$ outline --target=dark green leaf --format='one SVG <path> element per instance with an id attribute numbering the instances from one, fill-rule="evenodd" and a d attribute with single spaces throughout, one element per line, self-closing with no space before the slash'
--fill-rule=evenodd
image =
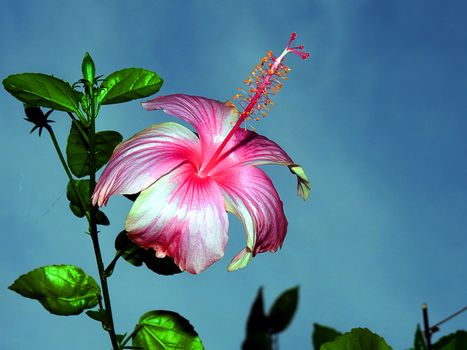
<path id="1" fill-rule="evenodd" d="M 259 288 L 257 295 L 252 305 L 249 316 L 247 322 L 246 332 L 246 336 L 244 341 L 242 345 L 242 350 L 257 350 L 255 349 L 267 350 L 271 349 L 271 338 L 269 334 L 269 327 L 267 318 L 264 311 L 264 304 L 263 297 L 262 288 Z"/>
<path id="2" fill-rule="evenodd" d="M 144 262 L 146 264 L 147 268 L 156 273 L 162 275 L 171 275 L 178 274 L 183 272 L 175 263 L 173 259 L 167 256 L 163 258 L 157 258 L 154 252 L 155 251 L 147 250 Z"/>
<path id="3" fill-rule="evenodd" d="M 426 350 L 426 347 L 423 335 L 419 325 L 417 325 L 417 326 L 414 339 L 414 350 Z"/>
<path id="4" fill-rule="evenodd" d="M 90 182 L 87 178 L 86 180 L 73 180 L 74 185 L 80 196 L 85 206 L 83 209 L 83 207 L 77 193 L 74 190 L 70 182 L 68 183 L 67 188 L 67 198 L 70 202 L 70 208 L 75 215 L 79 217 L 84 217 L 89 209 L 89 203 L 90 193 L 89 188 Z"/>
<path id="5" fill-rule="evenodd" d="M 153 250 L 149 249 L 147 250 L 140 247 L 128 238 L 126 231 L 120 232 L 115 241 L 115 248 L 124 259 L 135 266 L 141 266 L 144 262 L 149 269 L 161 275 L 170 275 L 177 274 L 182 272 L 170 257 L 161 258 L 157 258 Z"/>
<path id="6" fill-rule="evenodd" d="M 121 344 L 123 340 L 124 340 L 127 335 L 127 333 L 123 333 L 125 334 L 116 334 L 116 337 L 119 344 Z"/>
<path id="7" fill-rule="evenodd" d="M 333 341 L 334 339 L 342 334 L 343 333 L 339 332 L 332 328 L 315 323 L 314 324 L 314 328 L 312 338 L 314 350 L 320 350 L 321 345 L 327 342 Z"/>
<path id="8" fill-rule="evenodd" d="M 88 275 L 80 268 L 72 265 L 52 265 L 38 268 L 30 272 L 19 277 L 9 288 L 14 291 L 25 297 L 38 300 L 49 312 L 58 315 L 73 315 L 80 314 L 83 310 L 92 308 L 96 306 L 100 298 L 100 289 L 98 285 L 92 277 Z"/>
<path id="9" fill-rule="evenodd" d="M 333 341 L 325 343 L 321 346 L 320 350 L 392 350 L 392 348 L 385 342 L 383 338 L 365 328 L 355 328 L 349 332 L 337 337 Z"/>
<path id="10" fill-rule="evenodd" d="M 159 350 L 176 350 L 180 349 L 193 350 L 200 350 L 204 348 L 198 335 L 189 321 L 178 314 L 170 311 L 158 310 L 160 311 L 151 311 L 145 314 L 141 317 L 137 326 L 139 330 L 133 338 L 132 345 L 144 349 Z"/>
<path id="11" fill-rule="evenodd" d="M 287 290 L 278 297 L 272 306 L 268 317 L 270 330 L 274 333 L 280 332 L 286 329 L 292 320 L 296 310 L 298 303 L 298 294 L 299 286 Z"/>
<path id="12" fill-rule="evenodd" d="M 110 222 L 106 215 L 100 210 L 98 210 L 96 214 L 96 224 L 100 225 L 107 226 L 111 223 Z"/>
<path id="13" fill-rule="evenodd" d="M 87 51 L 82 62 L 82 72 L 83 78 L 91 84 L 93 84 L 95 76 L 95 65 L 93 60 Z"/>
<path id="14" fill-rule="evenodd" d="M 115 248 L 120 255 L 127 261 L 131 264 L 135 266 L 141 266 L 144 261 L 146 253 L 145 249 L 141 248 L 128 238 L 126 230 L 122 230 L 117 236 L 115 240 Z"/>
<path id="15" fill-rule="evenodd" d="M 108 315 L 106 311 L 102 309 L 97 310 L 99 311 L 94 311 L 90 310 L 86 311 L 86 314 L 91 318 L 97 321 L 106 323 L 107 321 L 108 323 L 109 319 Z"/>
<path id="16" fill-rule="evenodd" d="M 72 125 L 66 146 L 67 162 L 73 174 L 80 178 L 90 174 L 90 153 L 89 144 L 74 124 Z M 107 163 L 110 158 L 115 147 L 122 141 L 122 137 L 118 132 L 112 131 L 102 131 L 95 134 L 96 160 L 96 170 L 97 170 Z"/>
<path id="17" fill-rule="evenodd" d="M 129 101 L 150 96 L 158 92 L 164 81 L 155 73 L 141 68 L 128 68 L 117 71 L 109 75 L 101 84 L 98 99 L 101 104 L 109 104 L 120 103 Z"/>
<path id="18" fill-rule="evenodd" d="M 449 350 L 453 349 L 458 350 L 463 350 L 467 349 L 467 331 L 460 330 L 458 331 L 450 334 L 441 338 L 434 344 L 433 345 L 433 350 L 442 350 L 449 345 L 450 346 Z"/>
<path id="19" fill-rule="evenodd" d="M 23 102 L 34 106 L 38 106 L 75 113 L 79 112 L 79 99 L 78 95 L 71 87 L 68 83 L 64 81 L 49 75 L 38 73 L 25 73 L 12 75 L 3 80 L 4 88 L 16 98 Z"/>
<path id="20" fill-rule="evenodd" d="M 90 209 L 90 194 L 89 187 L 90 181 L 87 179 L 83 180 L 72 180 L 83 201 L 84 207 L 82 205 L 80 200 L 78 196 L 71 185 L 71 182 L 68 183 L 67 188 L 67 198 L 70 202 L 69 206 L 72 212 L 78 217 L 84 217 Z M 96 223 L 100 225 L 108 225 L 110 224 L 109 220 L 106 216 L 102 211 L 98 210 L 96 217 Z"/>

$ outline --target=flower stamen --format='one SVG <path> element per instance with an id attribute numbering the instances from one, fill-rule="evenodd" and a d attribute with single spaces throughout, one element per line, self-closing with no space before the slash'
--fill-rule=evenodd
<path id="1" fill-rule="evenodd" d="M 286 47 L 282 53 L 276 59 L 273 55 L 272 51 L 269 51 L 254 68 L 249 77 L 244 81 L 246 88 L 238 88 L 239 93 L 232 97 L 237 104 L 237 110 L 243 110 L 240 114 L 239 118 L 229 133 L 217 149 L 207 164 L 200 171 L 206 175 L 216 163 L 220 154 L 235 132 L 245 120 L 253 119 L 258 120 L 265 117 L 273 103 L 268 96 L 273 95 L 280 91 L 283 85 L 281 80 L 286 80 L 286 75 L 290 72 L 290 68 L 283 64 L 284 58 L 291 51 L 303 59 L 309 58 L 310 54 L 303 51 L 304 47 L 303 45 L 291 47 L 291 43 L 295 40 L 296 36 L 295 31 L 291 35 Z"/>

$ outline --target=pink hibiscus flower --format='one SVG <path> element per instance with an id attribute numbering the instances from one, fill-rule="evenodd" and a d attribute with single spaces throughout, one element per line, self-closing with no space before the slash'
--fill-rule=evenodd
<path id="1" fill-rule="evenodd" d="M 197 134 L 177 123 L 169 122 L 154 125 L 135 135 L 117 147 L 98 181 L 92 199 L 94 204 L 105 205 L 111 195 L 140 193 L 132 207 L 125 223 L 128 236 L 141 247 L 154 250 L 157 257 L 170 256 L 181 269 L 196 274 L 205 269 L 223 256 L 228 237 L 228 220 L 226 211 L 234 214 L 241 220 L 246 232 L 246 247 L 234 257 L 227 270 L 231 271 L 244 267 L 256 254 L 268 251 L 274 252 L 283 244 L 287 229 L 287 221 L 283 209 L 283 205 L 270 179 L 257 165 L 268 164 L 285 164 L 298 178 L 298 194 L 305 200 L 310 192 L 309 182 L 302 168 L 295 163 L 280 146 L 263 136 L 240 127 L 242 122 L 253 115 L 252 111 L 267 107 L 271 102 L 267 94 L 280 88 L 279 81 L 273 80 L 289 71 L 281 62 L 287 52 L 294 52 L 305 58 L 309 55 L 300 51 L 303 47 L 290 47 L 294 34 L 280 57 L 274 59 L 270 53 L 260 64 L 269 66 L 261 72 L 252 75 L 261 79 L 251 78 L 247 85 L 251 88 L 245 100 L 239 99 L 247 104 L 241 115 L 231 102 L 224 103 L 208 98 L 178 94 L 158 97 L 142 104 L 146 110 L 160 109 L 189 123 L 195 128 Z"/>

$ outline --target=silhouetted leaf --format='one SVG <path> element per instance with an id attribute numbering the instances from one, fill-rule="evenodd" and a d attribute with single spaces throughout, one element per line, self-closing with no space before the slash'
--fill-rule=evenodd
<path id="1" fill-rule="evenodd" d="M 52 265 L 38 268 L 30 272 L 19 277 L 9 288 L 14 291 L 25 297 L 38 300 L 49 312 L 58 315 L 73 315 L 80 314 L 83 310 L 92 308 L 96 306 L 100 298 L 100 289 L 98 285 L 92 277 L 88 275 L 80 268 L 72 265 Z"/>
<path id="2" fill-rule="evenodd" d="M 3 82 L 4 88 L 15 97 L 21 101 L 30 105 L 36 106 L 47 107 L 53 109 L 75 113 L 79 111 L 79 93 L 75 92 L 68 83 L 52 76 L 40 73 L 22 73 L 8 76 Z"/>
<path id="3" fill-rule="evenodd" d="M 120 103 L 129 101 L 150 96 L 158 92 L 164 81 L 156 73 L 140 68 L 127 68 L 115 72 L 109 75 L 101 84 L 98 99 L 101 104 L 109 104 Z"/>
<path id="4" fill-rule="evenodd" d="M 133 338 L 132 345 L 143 349 L 160 350 L 200 350 L 204 348 L 198 335 L 189 321 L 177 313 L 170 311 L 158 310 L 160 311 L 151 311 L 143 315 L 140 319 L 136 327 L 141 327 Z"/>
<path id="5" fill-rule="evenodd" d="M 280 295 L 276 300 L 272 306 L 268 318 L 270 330 L 274 333 L 278 333 L 286 329 L 292 320 L 296 310 L 298 303 L 298 292 L 299 288 L 298 286 L 287 290 Z"/>
<path id="6" fill-rule="evenodd" d="M 342 335 L 342 333 L 335 330 L 335 329 L 315 323 L 314 324 L 314 328 L 312 338 L 314 350 L 320 350 L 321 345 L 327 342 L 332 341 L 337 337 L 341 335 Z"/>
<path id="7" fill-rule="evenodd" d="M 147 268 L 156 273 L 162 275 L 172 275 L 182 273 L 180 269 L 175 263 L 173 259 L 167 256 L 163 258 L 156 257 L 155 252 L 151 250 L 147 250 L 144 262 L 146 264 Z"/>
<path id="8" fill-rule="evenodd" d="M 386 344 L 383 338 L 365 328 L 355 328 L 349 332 L 337 337 L 332 341 L 326 343 L 321 346 L 320 350 L 388 350 L 392 350 L 392 348 Z"/>
<path id="9" fill-rule="evenodd" d="M 144 249 L 139 246 L 128 238 L 126 230 L 120 232 L 115 241 L 115 248 L 124 259 L 135 266 L 141 266 L 144 262 L 148 268 L 154 272 L 163 275 L 170 275 L 177 274 L 182 272 L 174 262 L 173 259 L 167 256 L 163 258 L 157 258 L 154 251 L 150 249 Z"/>
<path id="10" fill-rule="evenodd" d="M 145 258 L 146 252 L 143 248 L 141 248 L 128 238 L 126 230 L 122 230 L 117 236 L 115 240 L 115 248 L 124 259 L 131 264 L 135 266 L 141 266 L 143 263 Z"/>
<path id="11" fill-rule="evenodd" d="M 269 327 L 267 318 L 264 311 L 264 304 L 263 297 L 262 288 L 259 288 L 257 295 L 252 305 L 248 319 L 247 323 L 245 340 L 242 345 L 242 350 L 267 350 L 271 349 L 271 338 L 269 332 Z"/>
<path id="12" fill-rule="evenodd" d="M 414 338 L 414 350 L 426 350 L 426 347 L 423 335 L 419 325 L 417 325 L 417 326 Z"/>
<path id="13" fill-rule="evenodd" d="M 460 330 L 450 334 L 439 339 L 433 346 L 433 350 L 445 350 L 445 348 L 451 350 L 463 350 L 467 349 L 467 331 Z"/>

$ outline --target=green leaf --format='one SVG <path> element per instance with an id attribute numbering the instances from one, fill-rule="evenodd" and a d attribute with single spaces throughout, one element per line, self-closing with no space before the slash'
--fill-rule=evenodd
<path id="1" fill-rule="evenodd" d="M 125 334 L 116 334 L 116 337 L 119 344 L 121 344 L 126 337 L 127 335 L 127 333 L 123 333 Z"/>
<path id="2" fill-rule="evenodd" d="M 87 315 L 91 318 L 97 321 L 105 323 L 109 322 L 109 317 L 105 309 L 100 309 L 96 311 L 94 311 L 90 310 L 86 311 L 86 315 Z"/>
<path id="3" fill-rule="evenodd" d="M 98 99 L 101 104 L 112 104 L 125 102 L 150 96 L 158 92 L 164 81 L 156 73 L 140 68 L 127 68 L 115 72 L 109 75 L 101 84 Z"/>
<path id="4" fill-rule="evenodd" d="M 177 274 L 182 272 L 178 266 L 174 263 L 173 259 L 167 256 L 163 258 L 157 258 L 153 250 L 149 249 L 147 250 L 140 247 L 128 238 L 126 230 L 120 232 L 115 241 L 115 248 L 126 261 L 135 266 L 141 266 L 144 262 L 148 268 L 154 272 L 163 275 L 170 275 Z"/>
<path id="5" fill-rule="evenodd" d="M 3 81 L 4 88 L 11 94 L 22 102 L 35 106 L 47 107 L 52 109 L 75 113 L 79 113 L 79 95 L 71 87 L 69 83 L 49 75 L 38 73 L 24 73 L 7 76 Z"/>
<path id="6" fill-rule="evenodd" d="M 90 184 L 90 180 L 86 179 L 84 180 L 73 180 L 75 187 L 79 193 L 84 203 L 85 207 L 83 207 L 80 200 L 78 196 L 74 190 L 70 182 L 68 182 L 67 189 L 67 198 L 70 202 L 69 206 L 74 215 L 81 218 L 85 216 L 86 212 L 90 212 L 90 193 L 89 188 Z M 110 224 L 109 220 L 106 216 L 102 211 L 98 210 L 96 217 L 96 223 L 100 225 L 108 225 Z"/>
<path id="7" fill-rule="evenodd" d="M 170 311 L 159 310 L 148 312 L 141 317 L 137 326 L 139 330 L 133 338 L 132 345 L 144 349 L 159 350 L 179 350 L 183 349 L 190 350 L 200 350 L 204 348 L 198 335 L 189 321 L 178 314 Z"/>
<path id="8" fill-rule="evenodd" d="M 146 253 L 145 249 L 141 248 L 128 238 L 127 231 L 123 230 L 117 236 L 115 240 L 115 248 L 117 251 L 126 261 L 135 266 L 141 266 L 145 259 Z"/>
<path id="9" fill-rule="evenodd" d="M 445 348 L 450 350 L 452 349 L 459 350 L 463 350 L 467 349 L 467 331 L 460 330 L 450 334 L 439 339 L 433 346 L 433 350 L 445 350 Z"/>
<path id="10" fill-rule="evenodd" d="M 268 320 L 265 314 L 262 288 L 259 288 L 255 299 L 252 305 L 247 322 L 246 332 L 246 336 L 242 346 L 242 350 L 257 350 L 255 349 L 267 350 L 271 349 L 271 338 L 269 334 L 269 327 Z"/>
<path id="11" fill-rule="evenodd" d="M 392 348 L 385 342 L 383 338 L 365 328 L 356 328 L 336 338 L 332 341 L 326 343 L 321 346 L 320 350 L 392 350 Z"/>
<path id="12" fill-rule="evenodd" d="M 417 326 L 414 338 L 414 350 L 426 350 L 426 347 L 423 335 L 419 325 L 417 325 Z"/>
<path id="13" fill-rule="evenodd" d="M 38 268 L 21 276 L 8 288 L 25 297 L 38 300 L 49 312 L 58 315 L 75 315 L 80 314 L 83 310 L 92 308 L 96 306 L 100 298 L 100 289 L 98 285 L 92 277 L 88 275 L 80 268 L 72 265 L 51 265 Z"/>
<path id="14" fill-rule="evenodd" d="M 343 334 L 332 328 L 315 323 L 314 324 L 314 328 L 312 337 L 313 345 L 313 346 L 315 350 L 319 350 L 322 344 L 332 341 L 337 337 Z"/>
<path id="15" fill-rule="evenodd" d="M 287 290 L 280 295 L 276 300 L 272 306 L 268 318 L 270 328 L 273 333 L 277 333 L 282 331 L 286 329 L 292 320 L 296 310 L 298 303 L 298 292 L 299 288 L 298 286 Z"/>
<path id="16" fill-rule="evenodd" d="M 74 124 L 72 125 L 66 146 L 67 162 L 73 174 L 80 178 L 90 174 L 90 153 L 89 144 Z M 102 131 L 95 134 L 96 162 L 96 171 L 108 162 L 115 148 L 122 140 L 122 136 L 117 131 Z"/>

